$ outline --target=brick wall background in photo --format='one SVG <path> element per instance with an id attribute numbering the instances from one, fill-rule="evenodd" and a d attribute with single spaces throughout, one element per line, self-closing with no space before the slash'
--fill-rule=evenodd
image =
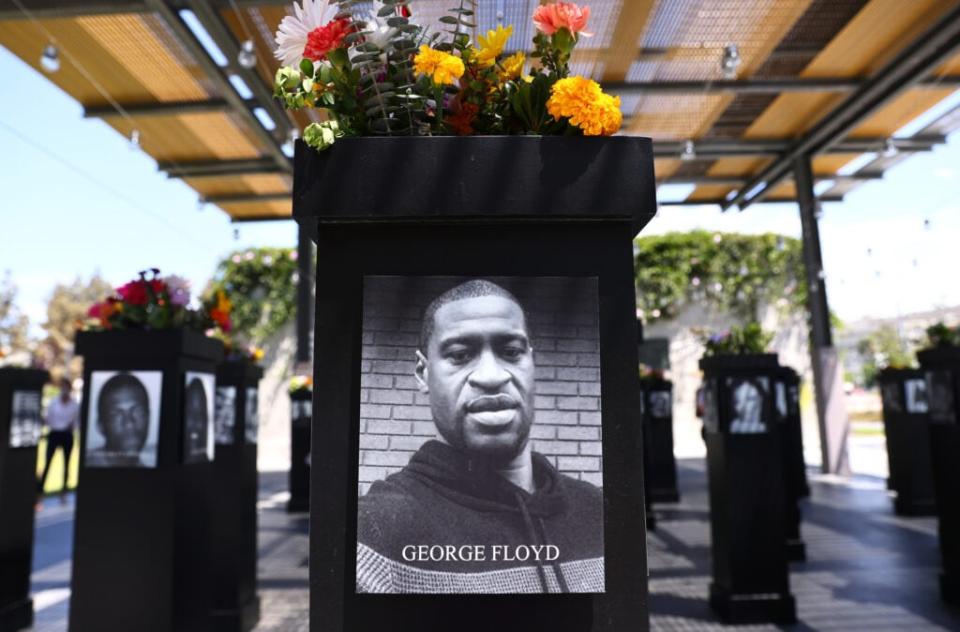
<path id="1" fill-rule="evenodd" d="M 602 487 L 601 417 L 600 412 L 600 368 L 597 283 L 594 277 L 557 278 L 485 277 L 513 293 L 523 305 L 529 320 L 536 370 L 536 412 L 530 435 L 534 451 L 543 454 L 562 472 Z M 364 279 L 363 327 L 359 454 L 359 494 L 364 494 L 372 483 L 402 468 L 420 445 L 436 436 L 427 395 L 420 393 L 413 373 L 423 310 L 433 298 L 469 278 L 441 277 L 397 277 L 377 276 Z"/>

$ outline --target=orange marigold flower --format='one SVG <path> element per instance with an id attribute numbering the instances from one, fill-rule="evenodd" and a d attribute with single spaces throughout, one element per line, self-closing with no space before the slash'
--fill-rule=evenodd
<path id="1" fill-rule="evenodd" d="M 419 51 L 414 59 L 414 69 L 417 74 L 430 76 L 435 85 L 454 85 L 465 72 L 464 62 L 458 57 L 445 52 L 433 49 L 426 45 L 421 45 Z"/>
<path id="2" fill-rule="evenodd" d="M 547 102 L 547 110 L 557 121 L 566 116 L 572 125 L 581 129 L 584 135 L 590 136 L 601 135 L 611 135 L 618 131 L 622 122 L 622 114 L 620 110 L 620 98 L 603 93 L 598 83 L 586 78 L 576 76 L 559 80 L 551 87 L 551 95 Z"/>

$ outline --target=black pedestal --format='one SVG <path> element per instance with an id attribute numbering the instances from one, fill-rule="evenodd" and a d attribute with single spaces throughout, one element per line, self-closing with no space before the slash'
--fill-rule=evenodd
<path id="1" fill-rule="evenodd" d="M 705 407 L 704 416 L 710 498 L 713 572 L 710 594 L 711 607 L 724 622 L 741 624 L 763 622 L 789 623 L 796 619 L 794 598 L 790 592 L 785 538 L 787 495 L 781 443 L 782 426 L 775 413 L 775 379 L 778 368 L 774 355 L 754 356 L 718 356 L 701 360 L 701 367 L 705 372 Z"/>
<path id="2" fill-rule="evenodd" d="M 290 394 L 291 402 L 291 440 L 290 447 L 291 463 L 289 473 L 289 483 L 290 497 L 287 504 L 287 511 L 291 513 L 307 512 L 309 508 L 310 488 L 312 396 L 312 390 L 299 390 Z"/>
<path id="3" fill-rule="evenodd" d="M 936 505 L 931 460 L 928 403 L 924 371 L 912 369 L 885 369 L 879 376 L 889 469 L 889 488 L 895 492 L 894 506 L 895 514 L 907 516 L 936 515 Z"/>
<path id="4" fill-rule="evenodd" d="M 80 332 L 75 346 L 84 359 L 84 388 L 80 472 L 75 523 L 69 629 L 109 632 L 197 632 L 209 630 L 211 577 L 208 557 L 212 463 L 214 374 L 224 351 L 221 343 L 189 330 Z M 110 408 L 118 403 L 110 392 L 115 377 L 132 384 L 120 399 L 126 425 L 139 418 L 147 419 L 147 440 L 132 459 L 121 458 L 127 449 L 117 450 L 99 446 L 107 436 L 101 428 L 101 409 L 109 420 Z M 204 396 L 199 397 L 194 386 L 199 381 Z"/>
<path id="5" fill-rule="evenodd" d="M 803 448 L 799 394 L 800 379 L 798 373 L 787 367 L 782 367 L 771 376 L 773 381 L 773 411 L 779 423 L 778 428 L 780 436 L 781 462 L 783 466 L 784 498 L 784 515 L 785 543 L 788 561 L 806 561 L 806 549 L 800 533 L 801 515 L 799 500 L 809 495 L 809 489 L 806 476 Z"/>
<path id="6" fill-rule="evenodd" d="M 648 628 L 642 449 L 637 371 L 635 302 L 631 240 L 655 211 L 651 145 L 646 138 L 439 137 L 429 138 L 340 139 L 331 151 L 318 154 L 298 143 L 295 165 L 294 215 L 317 241 L 313 463 L 311 494 L 311 629 L 335 632 L 522 629 L 607 632 Z M 369 595 L 356 593 L 357 500 L 362 370 L 374 360 L 361 358 L 365 278 L 385 275 L 414 278 L 423 277 L 492 278 L 591 277 L 598 287 L 599 356 L 594 367 L 565 365 L 564 370 L 599 369 L 603 379 L 598 407 L 602 423 L 605 592 L 570 594 L 441 594 Z M 582 414 L 569 407 L 560 420 Z M 572 393 L 563 406 L 581 405 Z"/>
<path id="7" fill-rule="evenodd" d="M 668 380 L 652 378 L 641 379 L 641 393 L 644 398 L 643 413 L 644 434 L 647 482 L 650 503 L 678 502 L 677 473 L 674 453 L 672 419 L 672 383 Z"/>
<path id="8" fill-rule="evenodd" d="M 40 428 L 42 387 L 50 379 L 47 371 L 15 368 L 0 368 L 0 631 L 14 631 L 29 627 L 33 621 L 33 603 L 29 593 L 33 549 L 35 505 L 37 497 L 36 473 L 37 449 Z"/>
<path id="9" fill-rule="evenodd" d="M 210 530 L 209 555 L 212 586 L 211 593 L 210 629 L 219 632 L 246 632 L 255 626 L 260 617 L 260 601 L 257 595 L 257 512 L 258 482 L 257 459 L 257 389 L 264 370 L 246 361 L 226 361 L 217 369 L 217 388 L 224 406 L 231 410 L 218 411 L 218 420 L 233 421 L 232 426 L 218 433 L 210 496 Z"/>

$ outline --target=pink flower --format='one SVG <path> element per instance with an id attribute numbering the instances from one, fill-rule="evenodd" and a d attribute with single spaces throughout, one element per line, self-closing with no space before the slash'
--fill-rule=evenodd
<path id="1" fill-rule="evenodd" d="M 561 28 L 565 28 L 572 34 L 581 34 L 587 37 L 591 37 L 592 33 L 584 31 L 590 14 L 590 7 L 582 8 L 571 2 L 557 2 L 553 4 L 538 6 L 534 12 L 533 19 L 537 29 L 547 35 L 552 35 Z"/>

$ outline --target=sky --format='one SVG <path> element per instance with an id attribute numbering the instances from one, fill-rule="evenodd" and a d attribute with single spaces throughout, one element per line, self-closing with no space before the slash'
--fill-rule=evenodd
<path id="1" fill-rule="evenodd" d="M 80 105 L 4 48 L 0 49 L 0 274 L 8 271 L 19 290 L 16 303 L 29 318 L 35 335 L 44 320 L 46 302 L 55 284 L 98 273 L 116 286 L 135 276 L 138 270 L 154 267 L 189 278 L 198 292 L 211 277 L 218 261 L 234 250 L 258 246 L 296 246 L 296 228 L 293 221 L 231 224 L 226 214 L 211 205 L 199 207 L 197 194 L 180 181 L 158 173 L 155 161 L 101 121 L 83 118 Z M 820 227 L 830 306 L 843 320 L 889 316 L 960 304 L 960 285 L 950 273 L 960 265 L 960 134 L 955 134 L 946 145 L 908 160 L 891 171 L 884 180 L 861 185 L 841 203 L 825 203 Z M 773 232 L 800 237 L 799 216 L 795 204 L 755 205 L 744 211 L 722 213 L 715 207 L 663 207 L 642 234 L 699 228 L 735 232 Z"/>

